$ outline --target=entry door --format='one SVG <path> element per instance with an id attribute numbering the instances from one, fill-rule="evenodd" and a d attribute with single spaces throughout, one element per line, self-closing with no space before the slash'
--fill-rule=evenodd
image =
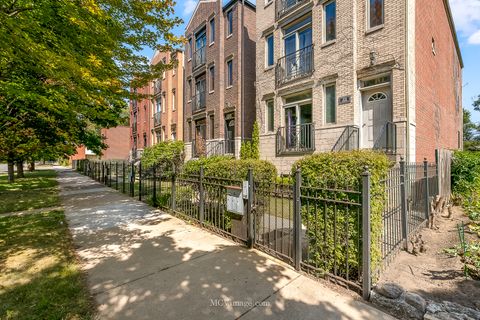
<path id="1" fill-rule="evenodd" d="M 362 129 L 362 134 L 363 148 L 373 148 L 375 143 L 383 131 L 384 127 L 387 123 L 392 121 L 393 114 L 392 112 L 391 95 L 389 90 L 382 90 L 380 91 L 369 91 L 363 93 L 363 111 L 362 116 L 363 120 Z"/>
<path id="2" fill-rule="evenodd" d="M 225 125 L 226 132 L 225 137 L 225 153 L 230 154 L 234 154 L 234 145 L 235 125 L 235 120 L 233 119 L 229 119 L 231 120 L 226 120 Z"/>

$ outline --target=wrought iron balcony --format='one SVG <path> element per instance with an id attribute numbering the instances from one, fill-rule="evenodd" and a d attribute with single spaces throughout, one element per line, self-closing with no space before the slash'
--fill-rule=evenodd
<path id="1" fill-rule="evenodd" d="M 202 110 L 206 108 L 206 98 L 205 91 L 201 91 L 196 93 L 196 95 L 192 97 L 192 113 Z"/>
<path id="2" fill-rule="evenodd" d="M 133 100 L 132 103 L 132 109 L 133 113 L 136 113 L 138 110 L 138 105 L 136 100 Z"/>
<path id="3" fill-rule="evenodd" d="M 392 155 L 396 154 L 397 150 L 397 127 L 395 123 L 391 122 L 387 122 L 383 127 L 377 139 L 374 144 L 373 149 L 381 151 L 387 154 Z"/>
<path id="4" fill-rule="evenodd" d="M 137 124 L 136 119 L 133 123 L 132 121 L 132 131 L 135 135 L 137 131 Z"/>
<path id="5" fill-rule="evenodd" d="M 311 75 L 314 70 L 314 47 L 315 46 L 311 45 L 279 59 L 277 63 L 276 70 L 276 81 L 277 85 L 281 85 L 293 80 Z"/>
<path id="6" fill-rule="evenodd" d="M 201 47 L 195 51 L 193 57 L 193 61 L 192 66 L 193 70 L 194 70 L 206 64 L 206 47 Z"/>
<path id="7" fill-rule="evenodd" d="M 162 81 L 159 79 L 157 79 L 154 84 L 154 95 L 157 95 L 161 93 L 162 91 Z"/>
<path id="8" fill-rule="evenodd" d="M 277 132 L 276 139 L 276 149 L 277 155 L 292 154 L 300 154 L 309 153 L 315 151 L 315 131 L 313 122 L 308 124 L 294 125 L 290 126 L 280 127 Z"/>
<path id="9" fill-rule="evenodd" d="M 341 135 L 332 149 L 333 152 L 344 151 L 358 150 L 359 148 L 359 128 L 356 126 L 347 126 Z"/>
<path id="10" fill-rule="evenodd" d="M 208 157 L 220 155 L 235 155 L 235 140 L 232 139 L 208 141 L 201 139 L 194 140 L 192 142 L 192 158 L 197 158 L 203 156 Z"/>
<path id="11" fill-rule="evenodd" d="M 277 15 L 277 19 L 278 19 L 292 11 L 303 3 L 307 2 L 309 0 L 278 0 L 276 1 Z"/>
<path id="12" fill-rule="evenodd" d="M 161 114 L 162 116 L 161 112 L 156 112 L 153 117 L 154 123 L 154 127 L 156 128 L 161 126 Z"/>

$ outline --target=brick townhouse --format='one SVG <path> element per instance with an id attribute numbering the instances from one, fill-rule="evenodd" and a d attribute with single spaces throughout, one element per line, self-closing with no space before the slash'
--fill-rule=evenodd
<path id="1" fill-rule="evenodd" d="M 435 149 L 457 149 L 462 147 L 462 81 L 461 72 L 463 65 L 448 0 L 408 0 L 402 1 L 380 0 L 262 0 L 257 3 L 256 41 L 257 45 L 256 90 L 257 116 L 261 129 L 260 149 L 262 159 L 271 160 L 283 172 L 289 171 L 293 162 L 304 155 L 316 152 L 348 150 L 361 148 L 381 150 L 396 159 L 403 155 L 408 161 L 435 160 Z"/>
<path id="2" fill-rule="evenodd" d="M 165 71 L 161 77 L 140 88 L 131 88 L 139 94 L 149 95 L 146 99 L 132 100 L 130 104 L 130 139 L 131 159 L 139 158 L 145 147 L 151 146 L 161 141 L 174 140 L 183 140 L 183 97 L 184 91 L 183 86 L 184 80 L 183 61 L 184 63 L 183 51 L 179 50 L 172 52 L 160 52 L 156 50 L 150 64 L 155 65 L 159 63 L 171 63 L 172 59 L 178 61 L 176 65 L 173 69 Z"/>
<path id="3" fill-rule="evenodd" d="M 255 117 L 255 39 L 256 7 L 248 1 L 233 0 L 223 5 L 222 0 L 199 0 L 184 33 L 188 41 L 185 53 L 185 125 L 186 159 L 194 157 L 224 154 L 231 154 L 238 157 L 242 140 L 250 138 Z"/>

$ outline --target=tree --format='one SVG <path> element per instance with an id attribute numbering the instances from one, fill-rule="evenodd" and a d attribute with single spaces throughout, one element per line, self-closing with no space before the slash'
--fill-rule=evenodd
<path id="1" fill-rule="evenodd" d="M 182 22 L 173 16 L 174 1 L 170 0 L 132 0 L 128 1 L 106 0 L 3 0 L 0 4 L 0 158 L 9 162 L 22 161 L 41 153 L 56 153 L 60 156 L 73 153 L 76 145 L 85 145 L 91 150 L 100 152 L 104 145 L 97 128 L 115 126 L 123 119 L 122 114 L 128 107 L 127 100 L 140 98 L 129 90 L 130 86 L 141 86 L 152 79 L 160 77 L 164 70 L 172 67 L 176 62 L 150 66 L 148 59 L 137 53 L 146 46 L 162 50 L 170 50 L 183 43 L 183 39 L 173 35 L 172 28 Z M 13 181 L 13 172 L 8 175 Z"/>
<path id="2" fill-rule="evenodd" d="M 463 125 L 464 147 L 465 150 L 476 151 L 480 150 L 480 125 L 474 123 L 471 119 L 471 111 L 464 109 L 463 118 Z"/>

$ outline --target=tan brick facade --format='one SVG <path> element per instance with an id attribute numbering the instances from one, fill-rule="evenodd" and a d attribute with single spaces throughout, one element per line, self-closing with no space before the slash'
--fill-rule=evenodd
<path id="1" fill-rule="evenodd" d="M 290 172 L 292 163 L 306 154 L 277 155 L 276 142 L 277 128 L 285 126 L 286 115 L 283 107 L 287 96 L 307 90 L 311 91 L 312 119 L 315 129 L 314 152 L 331 151 L 347 126 L 356 126 L 359 130 L 360 147 L 365 146 L 367 142 L 362 142 L 362 127 L 365 123 L 363 108 L 364 100 L 377 91 L 386 93 L 391 99 L 391 121 L 396 125 L 396 156 L 404 156 L 411 161 L 417 160 L 415 149 L 416 140 L 425 140 L 427 126 L 424 131 L 418 129 L 415 118 L 419 113 L 415 105 L 424 88 L 417 84 L 424 79 L 415 68 L 415 63 L 419 64 L 417 51 L 426 49 L 415 45 L 415 34 L 421 34 L 416 28 L 415 9 L 421 6 L 427 11 L 431 4 L 420 0 L 394 1 L 385 1 L 384 22 L 379 28 L 367 29 L 367 0 L 336 0 L 336 40 L 324 44 L 324 5 L 330 1 L 313 1 L 303 0 L 283 17 L 278 15 L 279 2 L 273 1 L 265 5 L 263 1 L 257 4 L 257 84 L 257 119 L 261 127 L 261 157 L 275 163 L 281 172 Z M 311 22 L 314 67 L 311 75 L 277 86 L 275 79 L 278 67 L 266 68 L 266 36 L 273 33 L 274 37 L 274 59 L 276 64 L 284 55 L 284 33 L 292 24 L 307 16 L 311 16 Z M 325 85 L 336 84 L 336 122 L 326 124 L 325 105 Z M 448 53 L 452 61 L 455 48 L 443 5 L 443 0 L 437 0 L 438 12 L 432 13 L 447 26 L 443 32 L 444 38 L 448 39 Z M 440 125 L 441 136 L 449 136 L 439 140 L 435 147 L 453 147 L 451 130 L 460 130 L 461 125 L 456 119 L 451 127 Z M 269 98 L 274 100 L 274 132 L 267 132 L 266 121 L 266 102 Z M 389 82 L 364 88 L 371 78 L 389 76 Z M 452 76 L 452 68 L 448 68 L 443 77 Z M 447 104 L 452 105 L 452 101 L 445 101 L 444 113 L 448 110 Z M 452 88 L 448 87 L 444 90 L 452 97 Z M 427 150 L 429 159 L 433 156 L 432 150 Z M 448 86 L 452 86 L 453 81 L 446 81 Z M 345 98 L 341 105 L 338 98 Z M 429 118 L 434 115 L 428 110 Z"/>
<path id="2" fill-rule="evenodd" d="M 185 54 L 185 110 L 184 133 L 186 144 L 186 156 L 188 160 L 192 155 L 192 141 L 199 137 L 202 129 L 207 144 L 212 145 L 230 138 L 234 140 L 234 154 L 239 155 L 240 143 L 242 139 L 250 137 L 255 116 L 255 35 L 256 31 L 255 26 L 256 21 L 255 8 L 252 4 L 246 3 L 244 7 L 240 1 L 234 0 L 223 6 L 221 0 L 200 0 L 186 28 L 185 35 L 189 41 Z M 197 102 L 201 100 L 195 96 L 200 94 L 200 90 L 195 89 L 201 80 L 205 80 L 204 101 L 205 108 L 196 108 Z M 232 62 L 232 86 L 227 84 L 228 60 Z M 204 35 L 206 39 L 205 48 L 200 50 L 195 43 Z M 232 34 L 228 34 L 228 25 L 227 16 L 230 11 L 232 15 Z M 233 132 L 231 137 L 227 137 L 226 131 L 227 123 Z M 204 54 L 206 58 L 199 64 L 193 64 Z M 212 42 L 211 21 L 214 21 L 214 38 Z M 209 75 L 213 67 L 214 81 Z"/>

